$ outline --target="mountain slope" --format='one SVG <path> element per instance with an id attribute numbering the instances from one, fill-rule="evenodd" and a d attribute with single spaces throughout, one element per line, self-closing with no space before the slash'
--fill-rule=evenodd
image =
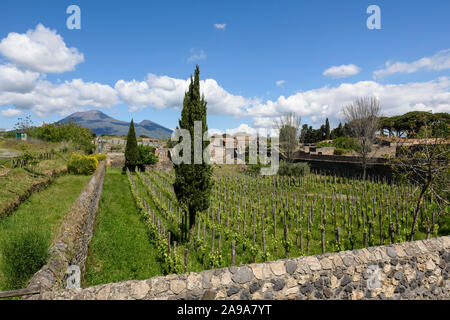
<path id="1" fill-rule="evenodd" d="M 129 126 L 129 122 L 118 120 L 113 118 L 98 110 L 90 110 L 90 111 L 74 113 L 59 121 L 62 123 L 73 122 L 79 125 L 90 129 L 98 136 L 107 134 L 120 136 L 127 135 Z M 168 139 L 173 131 L 149 120 L 145 120 L 139 123 L 135 123 L 136 136 L 145 135 L 151 138 Z"/>

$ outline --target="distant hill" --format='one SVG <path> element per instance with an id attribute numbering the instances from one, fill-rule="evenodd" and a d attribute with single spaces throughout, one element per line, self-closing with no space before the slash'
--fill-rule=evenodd
<path id="1" fill-rule="evenodd" d="M 115 135 L 120 136 L 127 135 L 130 123 L 128 122 L 115 119 L 98 110 L 90 110 L 90 111 L 74 113 L 59 121 L 62 123 L 73 122 L 83 127 L 91 129 L 97 136 L 104 135 Z M 145 135 L 150 138 L 165 139 L 169 138 L 173 131 L 149 120 L 144 120 L 139 123 L 135 123 L 136 136 Z"/>

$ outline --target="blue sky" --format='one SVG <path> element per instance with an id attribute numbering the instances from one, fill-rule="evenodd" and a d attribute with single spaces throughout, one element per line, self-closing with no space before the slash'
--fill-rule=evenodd
<path id="1" fill-rule="evenodd" d="M 202 81 L 207 79 L 202 89 L 210 106 L 208 122 L 210 128 L 224 129 L 270 127 L 274 119 L 286 112 L 295 111 L 302 117 L 302 122 L 318 127 L 328 116 L 333 125 L 339 122 L 339 108 L 361 95 L 375 95 L 380 99 L 384 114 L 391 115 L 416 110 L 450 112 L 450 1 L 321 1 L 53 1 L 4 1 L 0 5 L 0 128 L 12 128 L 19 115 L 31 114 L 35 123 L 54 121 L 75 111 L 97 109 L 119 119 L 141 121 L 147 118 L 170 128 L 177 126 L 186 81 L 199 63 Z M 72 3 L 81 8 L 81 30 L 70 30 L 66 28 L 67 8 Z M 368 5 L 377 4 L 381 10 L 381 30 L 369 30 L 366 25 Z"/>

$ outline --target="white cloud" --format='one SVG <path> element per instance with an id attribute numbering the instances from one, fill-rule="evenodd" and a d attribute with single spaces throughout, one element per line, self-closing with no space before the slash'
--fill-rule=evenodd
<path id="1" fill-rule="evenodd" d="M 23 112 L 21 110 L 9 108 L 10 109 L 2 110 L 1 109 L 0 114 L 2 117 L 11 118 L 16 117 L 23 114 Z"/>
<path id="2" fill-rule="evenodd" d="M 208 130 L 209 136 L 216 136 L 225 134 L 225 133 L 233 136 L 237 134 L 247 136 L 256 136 L 259 132 L 259 135 L 264 137 L 268 134 L 271 136 L 278 136 L 278 131 L 272 128 L 266 129 L 268 127 L 252 127 L 245 123 L 241 123 L 238 127 L 225 129 L 224 130 L 213 128 Z"/>
<path id="3" fill-rule="evenodd" d="M 335 78 L 343 78 L 353 76 L 359 73 L 361 69 L 357 66 L 353 64 L 352 64 L 347 65 L 333 66 L 323 72 L 323 75 L 328 77 Z"/>
<path id="4" fill-rule="evenodd" d="M 216 29 L 223 30 L 226 28 L 226 24 L 214 24 L 214 26 Z"/>
<path id="5" fill-rule="evenodd" d="M 21 110 L 30 110 L 40 117 L 51 115 L 55 113 L 62 115 L 66 115 L 79 110 L 83 107 L 88 106 L 100 108 L 107 108 L 117 104 L 120 102 L 114 89 L 109 86 L 98 83 L 89 82 L 85 82 L 81 79 L 75 79 L 56 85 L 48 81 L 38 81 L 32 91 L 23 93 L 15 92 L 0 92 L 0 105 L 12 105 Z"/>
<path id="6" fill-rule="evenodd" d="M 440 51 L 434 55 L 429 57 L 425 57 L 415 61 L 411 62 L 397 62 L 393 63 L 389 61 L 385 63 L 385 68 L 378 70 L 374 72 L 374 78 L 382 78 L 385 76 L 397 73 L 412 73 L 416 72 L 420 70 L 432 70 L 437 71 L 441 70 L 450 69 L 450 49 Z"/>
<path id="7" fill-rule="evenodd" d="M 249 135 L 256 135 L 258 130 L 252 127 L 247 124 L 243 123 L 244 124 L 240 124 L 237 128 L 227 129 L 226 132 L 227 134 L 234 135 L 240 133 L 245 133 Z"/>
<path id="8" fill-rule="evenodd" d="M 39 23 L 35 30 L 28 30 L 25 35 L 13 32 L 8 34 L 9 35 L 0 42 L 0 53 L 12 62 L 29 70 L 44 73 L 60 73 L 74 70 L 76 65 L 84 61 L 84 56 L 75 48 L 67 48 L 63 38 L 57 34 L 55 30 L 51 30 Z"/>
<path id="9" fill-rule="evenodd" d="M 280 86 L 284 85 L 286 81 L 284 80 L 278 80 L 280 81 L 276 81 L 276 85 L 279 86 Z"/>
<path id="10" fill-rule="evenodd" d="M 0 92 L 16 92 L 23 93 L 31 91 L 35 87 L 35 83 L 39 76 L 39 73 L 34 72 L 26 70 L 19 70 L 16 66 L 9 64 L 5 65 L 0 65 Z"/>
<path id="11" fill-rule="evenodd" d="M 320 123 L 327 117 L 335 123 L 339 120 L 341 107 L 350 103 L 357 97 L 374 95 L 380 99 L 383 114 L 388 115 L 400 114 L 415 110 L 433 110 L 433 112 L 450 112 L 450 78 L 442 77 L 433 81 L 401 84 L 381 84 L 374 81 L 362 81 L 354 83 L 343 83 L 336 87 L 324 87 L 296 93 L 286 97 L 281 95 L 276 101 L 250 98 L 232 94 L 223 88 L 213 79 L 201 80 L 200 88 L 206 99 L 209 114 L 228 115 L 235 117 L 249 117 L 253 119 L 252 126 L 256 128 L 271 128 L 276 118 L 287 112 L 295 112 L 302 117 L 309 117 L 313 122 Z M 17 73 L 20 80 L 21 71 L 9 66 L 1 66 L 0 70 L 7 70 L 0 74 L 0 86 L 19 88 L 26 88 L 30 90 L 0 91 L 0 106 L 14 105 L 17 110 L 30 110 L 40 117 L 57 113 L 65 115 L 87 106 L 102 108 L 107 108 L 123 102 L 133 111 L 150 107 L 156 109 L 181 109 L 184 95 L 188 88 L 190 79 L 180 79 L 149 74 L 145 81 L 130 81 L 118 80 L 113 88 L 100 83 L 84 82 L 81 78 L 55 84 L 38 78 L 33 87 L 30 80 L 24 81 L 25 85 L 16 85 L 5 82 L 6 77 L 2 74 Z M 30 73 L 29 78 L 37 76 Z"/>
<path id="12" fill-rule="evenodd" d="M 336 122 L 339 118 L 341 108 L 360 96 L 375 96 L 380 99 L 383 114 L 390 116 L 416 110 L 431 110 L 435 112 L 450 112 L 450 78 L 443 77 L 433 81 L 398 84 L 382 84 L 372 81 L 362 81 L 355 83 L 344 83 L 337 87 L 324 87 L 297 93 L 287 97 L 281 96 L 275 101 L 268 100 L 264 103 L 256 104 L 247 109 L 248 115 L 253 117 L 253 125 L 257 127 L 271 127 L 275 118 L 287 112 L 295 112 L 302 117 L 310 117 L 314 121 L 322 121 L 327 117 Z"/>
<path id="13" fill-rule="evenodd" d="M 128 81 L 120 80 L 116 83 L 115 88 L 119 96 L 129 107 L 131 111 L 151 107 L 157 109 L 163 109 L 168 108 L 177 109 L 181 109 L 184 95 L 188 88 L 190 80 L 177 79 L 166 76 L 157 76 L 153 74 L 149 74 L 146 81 L 135 81 L 137 80 Z M 224 114 L 236 116 L 242 115 L 245 111 L 245 108 L 249 106 L 257 100 L 249 99 L 231 94 L 225 90 L 213 79 L 200 80 L 201 93 L 203 93 L 208 103 L 207 107 L 210 114 Z"/>
<path id="14" fill-rule="evenodd" d="M 206 55 L 203 50 L 197 51 L 193 49 L 190 50 L 191 54 L 191 56 L 186 60 L 189 62 L 195 61 L 202 60 L 206 59 Z"/>

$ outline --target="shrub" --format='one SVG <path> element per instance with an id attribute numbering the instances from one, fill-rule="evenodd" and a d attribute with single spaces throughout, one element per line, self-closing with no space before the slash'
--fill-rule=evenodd
<path id="1" fill-rule="evenodd" d="M 318 147 L 332 147 L 333 145 L 334 144 L 327 142 L 323 141 L 318 143 L 315 145 Z"/>
<path id="2" fill-rule="evenodd" d="M 304 176 L 310 173 L 310 168 L 308 164 L 304 162 L 294 163 L 289 163 L 282 161 L 279 166 L 278 174 L 284 176 Z"/>
<path id="3" fill-rule="evenodd" d="M 120 145 L 112 145 L 110 148 L 111 151 L 122 151 L 123 147 Z"/>
<path id="4" fill-rule="evenodd" d="M 90 156 L 78 154 L 74 153 L 76 154 L 72 154 L 69 160 L 67 165 L 68 171 L 69 173 L 78 174 L 82 174 L 89 175 L 93 173 L 96 169 L 98 165 L 98 161 L 95 156 L 89 155 Z"/>
<path id="5" fill-rule="evenodd" d="M 50 234 L 35 230 L 25 230 L 27 231 L 14 233 L 4 239 L 1 244 L 1 270 L 5 277 L 5 281 L 6 285 L 9 290 L 18 289 L 24 287 L 29 279 L 45 264 L 48 256 L 48 249 L 50 241 Z"/>
<path id="6" fill-rule="evenodd" d="M 151 146 L 138 145 L 137 148 L 138 156 L 137 165 L 142 171 L 145 167 L 145 165 L 153 165 L 157 163 L 158 162 L 158 158 L 155 154 L 155 148 Z"/>
<path id="7" fill-rule="evenodd" d="M 347 151 L 347 150 L 340 148 L 335 148 L 334 151 L 334 155 L 342 155 L 346 153 Z"/>
<path id="8" fill-rule="evenodd" d="M 96 158 L 98 162 L 103 161 L 107 159 L 107 156 L 105 154 L 101 153 L 97 154 L 95 154 L 95 158 Z"/>
<path id="9" fill-rule="evenodd" d="M 353 150 L 357 151 L 358 149 L 358 144 L 355 138 L 349 137 L 347 137 L 343 136 L 345 137 L 340 137 L 335 139 L 332 144 L 334 147 L 347 150 Z"/>
<path id="10" fill-rule="evenodd" d="M 42 126 L 33 128 L 30 133 L 30 137 L 35 137 L 49 142 L 53 142 L 72 141 L 76 147 L 83 151 L 87 153 L 92 153 L 93 145 L 92 141 L 93 137 L 93 133 L 90 129 L 82 127 L 72 122 L 68 123 L 63 123 L 43 124 Z"/>

